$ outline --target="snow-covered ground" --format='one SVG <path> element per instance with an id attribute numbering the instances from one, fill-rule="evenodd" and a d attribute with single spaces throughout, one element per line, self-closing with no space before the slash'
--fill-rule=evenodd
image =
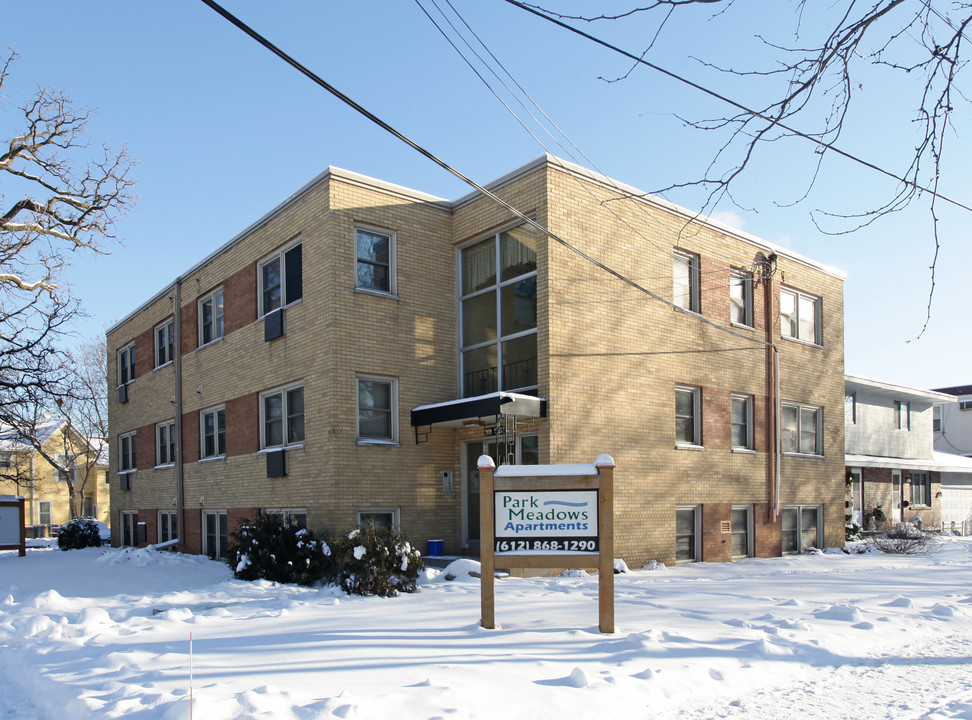
<path id="1" fill-rule="evenodd" d="M 190 718 L 202 719 L 445 718 L 773 718 L 972 718 L 972 538 L 945 538 L 941 551 L 929 557 L 827 554 L 637 571 L 616 576 L 616 633 L 607 636 L 597 631 L 597 580 L 593 575 L 496 581 L 496 630 L 479 628 L 479 581 L 460 572 L 452 582 L 431 571 L 416 594 L 389 599 L 350 597 L 333 588 L 308 588 L 233 581 L 226 566 L 203 558 L 139 550 L 30 550 L 25 558 L 0 552 L 0 719 L 79 720 L 122 717 L 155 720 Z"/>

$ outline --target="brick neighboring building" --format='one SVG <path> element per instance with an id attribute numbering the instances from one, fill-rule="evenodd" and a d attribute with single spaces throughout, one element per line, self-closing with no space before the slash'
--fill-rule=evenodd
<path id="1" fill-rule="evenodd" d="M 452 202 L 333 167 L 191 269 L 108 331 L 109 371 L 119 387 L 110 399 L 113 543 L 157 542 L 179 536 L 177 517 L 184 516 L 181 550 L 219 556 L 235 523 L 260 509 L 291 513 L 315 529 L 339 532 L 366 520 L 399 524 L 416 545 L 442 538 L 446 554 L 473 551 L 479 543 L 477 458 L 484 452 L 521 463 L 582 463 L 608 452 L 616 459 L 616 552 L 630 564 L 775 556 L 811 545 L 842 545 L 844 532 L 843 279 L 839 272 L 547 155 L 494 182 L 490 188 L 550 231 L 652 293 L 647 295 L 521 221 L 478 192 Z"/>

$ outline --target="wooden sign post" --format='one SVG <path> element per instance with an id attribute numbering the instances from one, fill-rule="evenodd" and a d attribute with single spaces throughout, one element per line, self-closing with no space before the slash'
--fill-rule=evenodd
<path id="1" fill-rule="evenodd" d="M 504 568 L 533 568 L 597 569 L 599 584 L 599 629 L 605 633 L 614 633 L 614 568 L 613 485 L 614 459 L 602 454 L 594 463 L 577 465 L 504 465 L 497 469 L 489 456 L 483 455 L 479 459 L 481 510 L 481 627 L 494 629 L 495 568 L 498 556 Z"/>

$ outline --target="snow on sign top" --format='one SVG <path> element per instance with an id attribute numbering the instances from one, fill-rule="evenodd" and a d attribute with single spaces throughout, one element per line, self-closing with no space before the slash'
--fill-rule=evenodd
<path id="1" fill-rule="evenodd" d="M 594 463 L 550 465 L 503 465 L 496 469 L 494 475 L 496 477 L 544 477 L 567 476 L 597 476 L 599 467 L 614 467 L 615 463 L 611 455 L 601 454 Z M 479 467 L 489 467 L 481 462 L 489 456 L 482 456 L 480 460 Z"/>

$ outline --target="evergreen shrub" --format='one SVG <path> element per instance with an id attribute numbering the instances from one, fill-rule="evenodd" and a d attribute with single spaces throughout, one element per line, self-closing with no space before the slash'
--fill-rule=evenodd
<path id="1" fill-rule="evenodd" d="M 227 555 L 227 561 L 237 579 L 250 580 L 264 579 L 272 582 L 297 584 L 307 586 L 322 582 L 332 582 L 336 575 L 335 561 L 328 543 L 309 530 L 299 527 L 292 520 L 286 521 L 281 515 L 261 513 L 254 519 L 244 521 L 236 532 L 231 534 L 231 541 Z"/>
<path id="2" fill-rule="evenodd" d="M 341 588 L 350 594 L 392 597 L 401 592 L 414 592 L 420 572 L 424 567 L 420 551 L 412 547 L 402 531 L 389 527 L 370 524 L 363 528 L 353 530 L 335 544 L 335 551 L 339 558 Z"/>
<path id="3" fill-rule="evenodd" d="M 76 518 L 66 523 L 61 527 L 57 537 L 58 547 L 63 551 L 74 549 L 80 549 L 88 547 L 101 547 L 102 541 L 98 522 L 88 519 Z"/>

